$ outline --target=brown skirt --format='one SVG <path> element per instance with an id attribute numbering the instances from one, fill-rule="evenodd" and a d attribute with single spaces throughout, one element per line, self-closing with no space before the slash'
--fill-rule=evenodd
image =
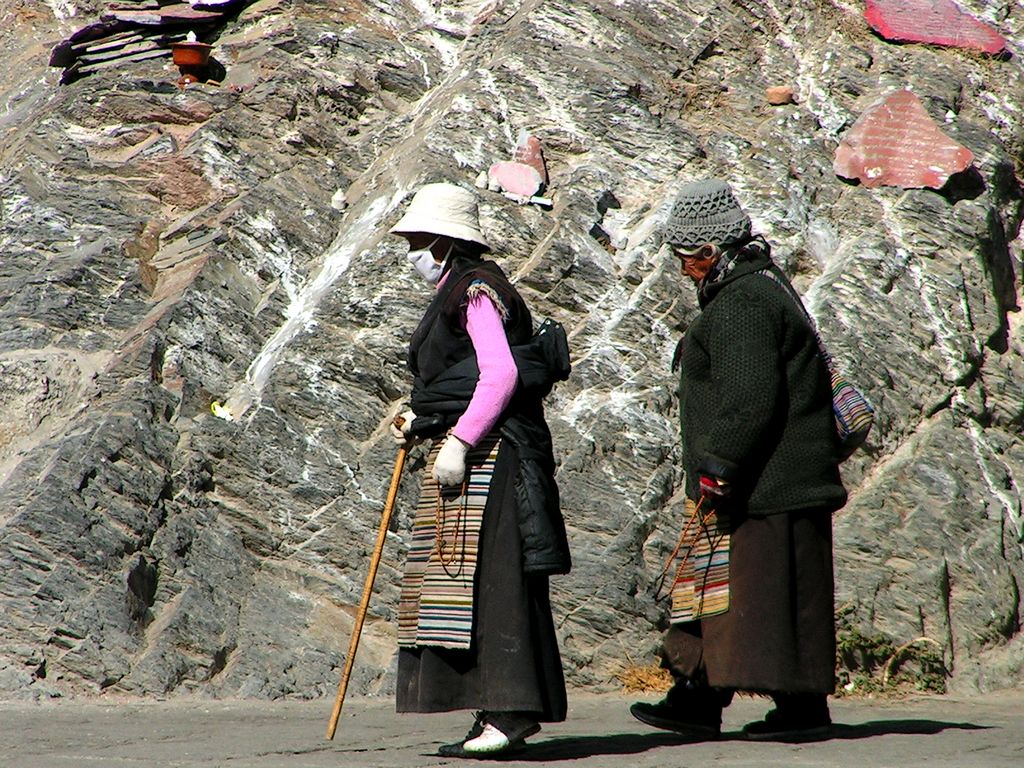
<path id="1" fill-rule="evenodd" d="M 705 675 L 710 686 L 759 693 L 833 693 L 835 684 L 834 596 L 831 513 L 823 510 L 806 510 L 763 517 L 746 517 L 732 533 L 730 572 L 730 609 L 724 614 L 672 626 L 664 637 L 663 663 L 674 675 L 700 679 Z"/>
<path id="2" fill-rule="evenodd" d="M 471 648 L 462 650 L 423 646 L 399 649 L 396 700 L 397 712 L 439 712 L 463 709 L 480 709 L 498 712 L 529 712 L 540 722 L 560 722 L 566 718 L 567 697 L 549 597 L 547 576 L 528 575 L 523 572 L 514 480 L 519 457 L 509 442 L 503 442 L 498 452 L 489 496 L 483 513 L 474 600 L 473 638 Z"/>

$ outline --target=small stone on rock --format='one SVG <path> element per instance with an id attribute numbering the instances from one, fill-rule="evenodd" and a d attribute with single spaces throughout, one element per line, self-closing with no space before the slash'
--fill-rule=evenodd
<path id="1" fill-rule="evenodd" d="M 775 106 L 795 103 L 795 99 L 793 89 L 789 86 L 773 86 L 765 89 L 765 97 L 769 104 Z"/>

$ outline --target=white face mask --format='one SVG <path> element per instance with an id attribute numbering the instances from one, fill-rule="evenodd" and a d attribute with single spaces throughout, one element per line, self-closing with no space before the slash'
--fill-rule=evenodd
<path id="1" fill-rule="evenodd" d="M 440 238 L 436 237 L 426 248 L 408 251 L 407 258 L 426 281 L 432 285 L 436 285 L 439 281 L 453 244 L 449 248 L 442 262 L 438 263 L 434 258 L 431 249 Z"/>

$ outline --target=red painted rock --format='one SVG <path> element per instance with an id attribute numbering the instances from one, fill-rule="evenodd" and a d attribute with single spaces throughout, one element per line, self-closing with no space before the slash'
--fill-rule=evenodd
<path id="1" fill-rule="evenodd" d="M 548 178 L 540 140 L 536 136 L 526 135 L 521 137 L 515 152 L 514 159 L 518 162 L 529 165 L 537 170 L 540 175 L 542 184 L 546 185 L 548 182 Z"/>
<path id="2" fill-rule="evenodd" d="M 540 174 L 533 166 L 513 161 L 504 161 L 492 165 L 488 172 L 488 180 L 490 184 L 496 184 L 501 190 L 524 197 L 532 197 L 539 191 L 542 181 Z"/>
<path id="3" fill-rule="evenodd" d="M 998 54 L 1006 49 L 1006 40 L 992 27 L 962 11 L 953 0 L 866 0 L 864 18 L 872 28 L 887 40 L 906 42 L 919 42 L 952 47 L 969 48 L 991 54 Z"/>
<path id="4" fill-rule="evenodd" d="M 868 108 L 845 135 L 836 151 L 833 167 L 836 174 L 845 178 L 858 178 L 866 187 L 895 186 L 907 188 L 941 188 L 950 176 L 969 167 L 973 159 L 971 151 L 946 136 L 927 113 L 919 98 L 909 90 L 899 90 Z"/>

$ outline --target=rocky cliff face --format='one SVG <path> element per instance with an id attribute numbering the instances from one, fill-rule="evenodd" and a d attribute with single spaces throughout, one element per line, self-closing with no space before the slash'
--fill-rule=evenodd
<path id="1" fill-rule="evenodd" d="M 709 174 L 727 178 L 807 300 L 835 357 L 878 406 L 870 443 L 843 467 L 852 499 L 836 517 L 837 601 L 849 637 L 883 636 L 894 646 L 938 648 L 953 686 L 989 688 L 1024 683 L 1024 637 L 1021 633 L 1024 333 L 1019 316 L 1024 11 L 1013 1 L 960 3 L 1011 41 L 1009 58 L 885 42 L 866 28 L 860 3 L 828 0 L 342 2 L 259 0 L 221 28 L 213 54 L 226 70 L 222 83 L 177 87 L 178 71 L 165 59 L 124 64 L 62 86 L 46 59 L 52 46 L 98 15 L 102 3 L 5 0 L 0 6 L 0 688 L 5 695 L 195 692 L 264 697 L 329 695 L 337 682 L 394 458 L 386 426 L 409 391 L 403 348 L 429 295 L 386 230 L 419 183 L 447 179 L 469 185 L 494 162 L 509 159 L 521 130 L 542 139 L 550 175 L 550 210 L 481 190 L 484 229 L 537 316 L 558 318 L 570 332 L 575 371 L 548 400 L 576 569 L 553 585 L 567 677 L 576 685 L 607 687 L 623 666 L 650 663 L 666 615 L 652 584 L 679 529 L 682 507 L 671 353 L 696 304 L 658 233 L 675 189 Z M 836 144 L 866 106 L 895 88 L 913 88 L 947 135 L 972 150 L 975 173 L 939 191 L 850 185 L 831 170 Z M 393 683 L 397 586 L 421 458 L 412 462 L 378 579 L 351 690 L 388 692 Z M 797 103 L 768 107 L 765 87 L 792 85 Z M 210 414 L 214 400 L 233 409 L 231 422 Z"/>

